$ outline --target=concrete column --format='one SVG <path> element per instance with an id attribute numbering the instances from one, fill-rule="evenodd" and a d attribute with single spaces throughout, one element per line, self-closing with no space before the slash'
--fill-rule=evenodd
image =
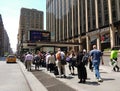
<path id="1" fill-rule="evenodd" d="M 101 44 L 100 39 L 100 35 L 98 33 L 97 38 L 97 49 L 101 50 Z"/>
<path id="2" fill-rule="evenodd" d="M 80 36 L 79 35 L 78 42 L 81 43 L 82 43 L 82 40 Z M 79 51 L 83 49 L 82 45 L 79 45 Z"/>
<path id="3" fill-rule="evenodd" d="M 96 29 L 100 28 L 99 27 L 98 22 L 98 5 L 97 0 L 95 0 L 95 10 L 96 14 L 95 12 L 96 16 L 95 14 L 96 18 Z M 101 45 L 100 38 L 100 34 L 98 34 L 97 37 L 97 47 L 100 51 L 101 49 Z"/>
<path id="4" fill-rule="evenodd" d="M 111 4 L 111 0 L 108 0 L 108 5 L 109 17 L 109 23 L 112 24 L 112 15 Z"/>
<path id="5" fill-rule="evenodd" d="M 118 20 L 120 20 L 120 16 L 119 18 L 120 14 L 120 0 L 116 0 L 117 10 L 117 16 Z"/>
<path id="6" fill-rule="evenodd" d="M 66 5 L 67 9 L 66 7 L 67 11 L 66 9 L 67 17 L 67 39 L 69 37 L 68 34 L 69 36 L 68 32 L 69 34 L 68 27 L 68 0 L 66 0 Z"/>
<path id="7" fill-rule="evenodd" d="M 63 41 L 65 39 L 64 34 L 65 33 L 64 26 L 65 25 L 64 22 L 64 17 L 62 20 L 62 27 L 63 25 L 62 29 L 63 33 L 62 32 L 63 37 Z M 65 8 L 64 5 L 65 0 L 62 0 L 62 11 L 63 13 Z"/>
<path id="8" fill-rule="evenodd" d="M 80 1 L 78 0 L 78 6 L 77 4 L 78 8 L 78 33 L 80 36 Z"/>
<path id="9" fill-rule="evenodd" d="M 111 4 L 111 0 L 108 0 L 108 5 L 109 17 L 110 30 L 110 37 L 111 41 L 110 39 L 111 47 L 111 48 L 115 46 L 115 32 L 114 27 L 112 23 L 112 15 Z"/>
<path id="10" fill-rule="evenodd" d="M 88 11 L 87 4 L 87 0 L 85 0 L 85 9 L 87 10 L 85 10 L 86 22 L 85 20 L 86 24 L 86 34 L 88 31 Z M 88 52 L 90 49 L 90 39 L 88 35 L 86 35 L 86 46 Z"/>
<path id="11" fill-rule="evenodd" d="M 111 25 L 110 28 L 110 38 L 111 48 L 115 46 L 115 29 L 113 25 Z"/>
<path id="12" fill-rule="evenodd" d="M 74 43 L 75 41 L 74 40 L 76 39 L 72 38 L 72 42 Z M 74 46 L 72 46 L 72 49 L 75 50 Z"/>
<path id="13" fill-rule="evenodd" d="M 78 35 L 79 33 L 78 41 L 79 43 L 83 43 L 82 42 L 80 34 L 80 1 L 78 0 Z M 82 50 L 82 45 L 79 45 L 79 50 Z"/>
<path id="14" fill-rule="evenodd" d="M 61 5 L 60 7 L 61 3 L 61 0 L 58 0 L 59 4 L 58 2 L 59 6 L 58 4 L 59 10 L 59 20 L 58 18 L 59 22 L 59 26 L 58 24 L 59 28 L 58 32 L 59 30 L 59 42 L 61 39 L 61 28 L 62 30 L 61 25 L 60 16 L 61 18 L 60 14 L 61 10 Z"/>
<path id="15" fill-rule="evenodd" d="M 97 0 L 95 0 L 95 11 L 96 23 L 96 27 L 98 30 L 98 9 Z"/>
<path id="16" fill-rule="evenodd" d="M 74 19 L 73 21 L 74 17 L 73 19 L 74 15 L 73 12 L 74 8 L 73 10 L 73 5 L 74 1 L 72 0 L 71 0 L 72 10 L 72 38 L 74 35 L 74 21 L 73 23 Z"/>
<path id="17" fill-rule="evenodd" d="M 58 41 L 58 32 L 59 34 L 58 26 L 58 22 L 57 24 L 58 20 L 56 18 L 56 28 L 55 32 L 56 30 L 55 35 L 55 41 Z M 55 4 L 56 6 L 57 4 L 57 0 Z M 56 14 L 57 16 L 57 12 L 55 12 Z M 57 6 L 56 9 L 57 11 Z"/>
<path id="18" fill-rule="evenodd" d="M 90 37 L 88 36 L 86 36 L 87 48 L 87 52 L 90 51 Z"/>

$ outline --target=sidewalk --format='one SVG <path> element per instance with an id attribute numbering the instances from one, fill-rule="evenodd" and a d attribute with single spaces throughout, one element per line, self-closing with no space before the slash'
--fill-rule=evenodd
<path id="1" fill-rule="evenodd" d="M 17 61 L 19 65 L 21 68 L 21 70 L 29 86 L 30 90 L 31 91 L 48 91 L 43 85 L 42 83 L 41 85 L 41 83 L 31 72 L 27 71 L 23 63 L 19 61 Z"/>
<path id="2" fill-rule="evenodd" d="M 66 70 L 67 78 L 55 78 L 54 74 L 49 72 L 50 71 L 46 71 L 46 69 L 42 68 L 41 68 L 42 72 L 44 72 L 49 75 L 51 76 L 49 77 L 53 77 L 58 80 L 62 82 L 66 85 L 74 89 L 76 90 L 74 91 L 97 91 L 95 90 L 100 91 L 120 91 L 119 85 L 120 83 L 120 72 L 114 72 L 110 69 L 112 68 L 108 66 L 100 66 L 100 72 L 102 77 L 104 81 L 102 83 L 98 82 L 97 81 L 94 75 L 94 72 L 91 72 L 88 68 L 87 66 L 87 69 L 88 79 L 87 79 L 85 84 L 79 83 L 78 84 L 79 79 L 78 79 L 77 75 L 73 76 L 68 74 L 70 73 L 69 72 L 68 67 L 65 68 L 67 68 Z M 48 85 L 43 85 L 47 88 L 52 88 L 52 86 Z M 37 76 L 41 71 L 39 72 L 38 70 L 37 74 L 38 72 Z M 69 91 L 67 90 L 61 90 L 64 91 Z M 59 91 L 58 89 L 57 91 Z"/>
<path id="3" fill-rule="evenodd" d="M 32 73 L 27 71 L 22 63 L 20 63 L 21 67 L 32 90 L 33 91 L 61 91 L 59 88 L 65 89 L 63 90 L 62 91 L 97 91 L 95 90 L 100 91 L 120 91 L 119 85 L 120 83 L 120 72 L 113 72 L 110 66 L 102 66 L 101 64 L 100 69 L 101 77 L 103 78 L 103 82 L 102 83 L 98 82 L 97 81 L 94 75 L 94 72 L 91 72 L 88 68 L 87 66 L 87 75 L 88 79 L 87 79 L 85 84 L 79 83 L 78 82 L 79 80 L 77 76 L 77 69 L 75 69 L 75 71 L 76 75 L 74 76 L 68 74 L 70 74 L 67 64 L 66 67 L 66 72 L 67 78 L 56 78 L 53 73 L 51 73 L 44 68 L 41 67 L 39 71 L 35 71 L 33 67 L 33 69 Z M 70 90 L 66 90 L 67 85 L 68 86 L 71 88 L 67 88 Z M 48 78 L 50 79 L 46 79 L 46 77 Z M 55 79 L 57 80 L 52 80 Z M 57 87 L 57 90 L 56 89 Z"/>

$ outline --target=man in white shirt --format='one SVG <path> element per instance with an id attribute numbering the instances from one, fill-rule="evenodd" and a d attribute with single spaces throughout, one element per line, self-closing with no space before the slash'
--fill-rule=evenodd
<path id="1" fill-rule="evenodd" d="M 31 64 L 33 60 L 33 56 L 29 51 L 25 57 L 25 60 L 28 72 L 29 71 L 31 71 Z"/>

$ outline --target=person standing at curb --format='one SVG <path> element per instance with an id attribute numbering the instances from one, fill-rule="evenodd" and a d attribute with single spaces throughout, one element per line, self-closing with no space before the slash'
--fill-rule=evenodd
<path id="1" fill-rule="evenodd" d="M 31 64 L 33 60 L 33 56 L 29 51 L 25 57 L 26 64 L 28 72 L 29 71 L 31 71 Z"/>
<path id="2" fill-rule="evenodd" d="M 93 50 L 90 51 L 90 53 L 91 61 L 92 61 L 95 72 L 95 75 L 98 81 L 98 82 L 102 82 L 103 81 L 100 75 L 99 69 L 100 63 L 101 60 L 103 65 L 104 64 L 103 61 L 102 56 L 102 52 L 101 51 L 97 49 L 96 45 L 93 45 Z"/>

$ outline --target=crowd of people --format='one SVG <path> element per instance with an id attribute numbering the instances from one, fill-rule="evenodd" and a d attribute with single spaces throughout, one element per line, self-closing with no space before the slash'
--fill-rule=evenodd
<path id="1" fill-rule="evenodd" d="M 103 64 L 104 64 L 102 56 L 104 54 L 99 50 L 97 49 L 96 45 L 93 45 L 93 49 L 92 50 L 88 52 L 84 49 L 85 50 L 79 51 L 77 54 L 76 52 L 72 50 L 72 51 L 66 53 L 59 48 L 58 49 L 56 53 L 50 52 L 46 52 L 48 53 L 37 51 L 36 54 L 30 53 L 32 52 L 27 52 L 27 53 L 23 55 L 22 60 L 25 64 L 26 69 L 29 71 L 31 71 L 31 64 L 34 64 L 35 66 L 35 70 L 39 70 L 40 67 L 46 67 L 47 71 L 51 71 L 49 72 L 54 73 L 55 76 L 61 78 L 66 78 L 66 66 L 64 65 L 68 64 L 68 67 L 71 75 L 75 75 L 75 68 L 77 68 L 78 79 L 80 79 L 79 83 L 85 83 L 87 78 L 86 64 L 87 65 L 88 65 L 90 70 L 93 72 L 94 69 L 95 76 L 98 82 L 103 82 L 103 78 L 102 80 L 99 70 L 100 62 Z M 110 59 L 111 64 L 113 68 L 113 71 L 119 71 L 119 66 L 117 64 L 118 51 L 117 51 L 113 48 L 111 52 Z"/>

